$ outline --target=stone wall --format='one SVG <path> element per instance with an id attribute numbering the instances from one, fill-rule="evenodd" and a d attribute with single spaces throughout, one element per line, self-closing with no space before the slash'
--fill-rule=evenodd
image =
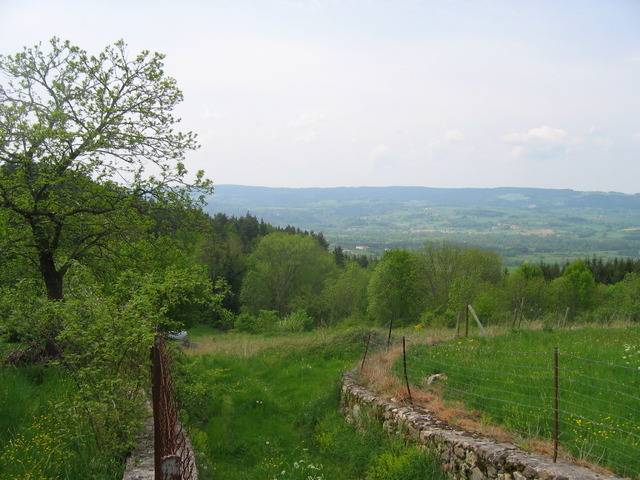
<path id="1" fill-rule="evenodd" d="M 551 458 L 526 452 L 511 444 L 501 443 L 484 436 L 463 431 L 438 420 L 433 414 L 419 407 L 406 406 L 378 397 L 372 392 L 358 384 L 354 373 L 348 373 L 343 376 L 341 395 L 341 407 L 348 421 L 357 424 L 367 417 L 380 421 L 388 432 L 403 435 L 426 447 L 440 458 L 443 468 L 451 478 L 478 480 L 489 479 L 512 480 L 569 480 L 578 479 L 591 480 L 616 479 L 621 478 L 610 475 L 604 475 L 576 465 L 564 462 L 553 463 Z"/>

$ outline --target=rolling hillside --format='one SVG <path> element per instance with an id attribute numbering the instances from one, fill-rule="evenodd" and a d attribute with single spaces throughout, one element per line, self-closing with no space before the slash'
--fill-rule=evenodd
<path id="1" fill-rule="evenodd" d="M 640 195 L 631 195 L 614 192 L 584 192 L 568 190 L 521 188 L 458 188 L 394 187 L 278 188 L 220 185 L 209 200 L 208 211 L 214 213 L 242 214 L 249 212 L 272 223 L 322 231 L 331 242 L 350 250 L 356 249 L 376 254 L 393 247 L 416 247 L 429 240 L 447 240 L 494 249 L 504 256 L 508 264 L 514 264 L 526 259 L 562 260 L 584 255 L 619 256 L 637 256 L 640 252 Z"/>

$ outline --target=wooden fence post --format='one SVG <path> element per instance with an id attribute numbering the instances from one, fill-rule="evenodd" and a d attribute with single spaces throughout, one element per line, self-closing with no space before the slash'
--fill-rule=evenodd
<path id="1" fill-rule="evenodd" d="M 566 328 L 568 317 L 570 309 L 570 307 L 567 307 L 565 311 L 565 313 L 563 321 L 563 328 Z"/>
<path id="2" fill-rule="evenodd" d="M 387 351 L 389 350 L 391 341 L 391 336 L 393 319 L 390 319 L 389 326 L 388 336 L 387 341 Z"/>
<path id="3" fill-rule="evenodd" d="M 413 402 L 410 388 L 408 379 L 407 370 L 406 353 L 405 338 L 404 335 L 402 339 L 403 357 L 403 364 L 404 374 L 407 392 L 409 399 L 410 402 L 413 406 Z"/>
<path id="4" fill-rule="evenodd" d="M 465 313 L 465 337 L 468 337 L 469 331 L 469 306 L 470 305 L 466 304 Z"/>
<path id="5" fill-rule="evenodd" d="M 481 335 L 485 335 L 485 330 L 476 313 L 472 306 L 469 303 L 468 307 L 477 324 L 478 327 Z"/>
<path id="6" fill-rule="evenodd" d="M 370 331 L 368 335 L 366 341 L 365 348 L 361 364 L 360 369 L 360 371 L 362 371 L 365 363 L 369 346 L 371 336 L 371 332 Z"/>
<path id="7" fill-rule="evenodd" d="M 518 330 L 520 330 L 522 322 L 523 316 L 524 301 L 525 301 L 524 297 L 521 298 L 521 299 L 519 311 L 518 322 Z"/>

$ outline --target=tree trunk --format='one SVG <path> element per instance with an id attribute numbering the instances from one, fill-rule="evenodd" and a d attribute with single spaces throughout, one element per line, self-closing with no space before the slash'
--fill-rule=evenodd
<path id="1" fill-rule="evenodd" d="M 39 251 L 39 258 L 40 270 L 46 287 L 49 300 L 63 300 L 63 274 L 56 269 L 53 255 L 49 250 Z"/>

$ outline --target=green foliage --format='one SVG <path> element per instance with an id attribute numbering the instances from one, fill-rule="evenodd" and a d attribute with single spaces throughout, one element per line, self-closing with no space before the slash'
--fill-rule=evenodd
<path id="1" fill-rule="evenodd" d="M 420 325 L 432 328 L 442 328 L 440 327 L 450 328 L 455 327 L 456 315 L 452 312 L 441 307 L 441 308 L 435 310 L 428 308 L 424 310 L 420 316 Z"/>
<path id="2" fill-rule="evenodd" d="M 362 319 L 366 316 L 367 310 L 367 290 L 371 275 L 370 271 L 361 267 L 355 262 L 348 262 L 344 269 L 339 272 L 336 277 L 331 277 L 326 280 L 322 295 L 322 299 L 324 306 L 324 316 L 328 324 L 334 324 L 348 317 Z"/>
<path id="3" fill-rule="evenodd" d="M 61 368 L 25 367 L 17 369 L 0 369 L 0 478 L 28 478 L 52 480 L 63 478 L 90 478 L 115 480 L 122 477 L 122 459 L 115 455 L 113 450 L 100 448 L 93 435 L 89 418 L 75 411 L 76 386 L 70 375 Z"/>
<path id="4" fill-rule="evenodd" d="M 586 265 L 583 261 L 576 261 L 568 266 L 560 277 L 552 281 L 551 286 L 552 292 L 556 305 L 561 308 L 565 306 L 570 307 L 570 314 L 573 315 L 595 306 L 595 301 L 596 285 L 593 275 Z"/>
<path id="5" fill-rule="evenodd" d="M 277 323 L 277 331 L 285 333 L 296 333 L 311 330 L 314 324 L 313 319 L 303 310 L 297 310 L 285 316 L 285 317 Z"/>
<path id="6" fill-rule="evenodd" d="M 255 319 L 256 329 L 256 333 L 265 333 L 270 332 L 274 330 L 279 320 L 278 316 L 278 312 L 272 310 L 260 309 L 257 314 Z"/>
<path id="7" fill-rule="evenodd" d="M 305 305 L 321 292 L 325 279 L 336 268 L 331 255 L 312 238 L 278 232 L 269 234 L 263 238 L 248 259 L 248 271 L 242 287 L 241 298 L 244 305 L 250 312 L 256 312 L 261 309 L 272 309 L 283 315 L 289 312 L 296 306 Z"/>
<path id="8" fill-rule="evenodd" d="M 366 480 L 401 480 L 422 478 L 437 479 L 442 479 L 446 478 L 442 471 L 438 468 L 433 456 L 428 454 L 423 450 L 414 446 L 395 451 L 384 452 L 377 456 L 372 464 L 367 471 L 366 476 Z"/>
<path id="9" fill-rule="evenodd" d="M 369 313 L 379 324 L 385 324 L 392 321 L 397 325 L 405 325 L 417 322 L 419 314 L 422 310 L 424 295 L 417 282 L 418 275 L 417 264 L 417 257 L 415 253 L 403 250 L 391 250 L 386 253 L 377 265 L 371 277 L 368 289 Z"/>
<path id="10" fill-rule="evenodd" d="M 253 333 L 257 333 L 258 331 L 256 321 L 256 317 L 250 313 L 244 312 L 236 316 L 234 323 L 234 328 L 240 332 Z"/>
<path id="11" fill-rule="evenodd" d="M 75 445 L 69 455 L 79 456 L 86 465 L 84 472 L 92 470 L 92 462 L 82 457 L 95 448 L 101 452 L 95 457 L 106 467 L 120 469 L 121 461 L 134 444 L 135 436 L 145 415 L 146 388 L 149 381 L 149 351 L 156 329 L 182 327 L 186 310 L 192 315 L 204 305 L 210 306 L 212 293 L 208 277 L 202 268 L 188 269 L 174 267 L 160 273 L 137 276 L 127 272 L 118 280 L 113 297 L 104 294 L 88 270 L 77 265 L 69 274 L 67 295 L 64 301 L 52 302 L 43 297 L 21 296 L 25 287 L 21 285 L 8 296 L 10 305 L 2 306 L 16 322 L 11 331 L 25 344 L 42 352 L 48 353 L 53 346 L 60 356 L 53 356 L 49 363 L 73 379 L 73 386 L 65 397 L 44 409 L 43 418 L 26 427 L 23 433 L 12 437 L 5 458 L 28 455 L 34 449 L 50 453 L 51 462 L 23 463 L 23 475 L 29 474 L 39 478 L 60 478 L 57 454 Z M 84 440 L 80 442 L 77 433 L 82 432 Z M 78 473 L 75 478 L 88 476 Z M 40 433 L 49 429 L 51 434 Z"/>
<path id="12" fill-rule="evenodd" d="M 219 280 L 213 289 L 205 267 L 198 265 L 179 266 L 173 265 L 162 271 L 155 271 L 142 276 L 133 271 L 124 272 L 118 279 L 115 289 L 117 301 L 131 306 L 131 308 L 153 312 L 161 329 L 171 331 L 184 329 L 199 323 L 205 323 L 224 328 L 230 320 L 229 313 L 222 305 L 229 292 L 228 286 L 223 280 Z"/>
<path id="13" fill-rule="evenodd" d="M 614 317 L 636 321 L 640 321 L 640 274 L 634 273 L 630 273 L 625 276 L 624 280 L 607 288 L 600 296 L 605 298 L 603 305 L 597 310 L 604 316 L 614 320 Z"/>
<path id="14" fill-rule="evenodd" d="M 525 263 L 507 276 L 504 288 L 504 301 L 507 312 L 511 312 L 515 309 L 524 309 L 532 316 L 537 316 L 548 306 L 549 302 L 550 289 L 539 266 L 532 265 Z"/>
<path id="15" fill-rule="evenodd" d="M 186 181 L 185 152 L 198 147 L 194 134 L 175 131 L 178 121 L 172 112 L 183 97 L 174 80 L 165 74 L 162 54 L 145 51 L 132 58 L 128 57 L 125 42 L 119 41 L 93 56 L 71 43 L 54 38 L 45 46 L 39 44 L 12 55 L 0 56 L 0 70 L 5 80 L 0 89 L 0 208 L 6 220 L 0 241 L 3 250 L 30 258 L 38 268 L 50 299 L 62 299 L 64 278 L 73 263 L 97 255 L 104 258 L 103 251 L 117 252 L 108 248 L 111 242 L 145 223 L 140 213 L 160 205 L 193 205 L 191 187 Z M 209 193 L 210 185 L 198 171 L 193 187 Z"/>

